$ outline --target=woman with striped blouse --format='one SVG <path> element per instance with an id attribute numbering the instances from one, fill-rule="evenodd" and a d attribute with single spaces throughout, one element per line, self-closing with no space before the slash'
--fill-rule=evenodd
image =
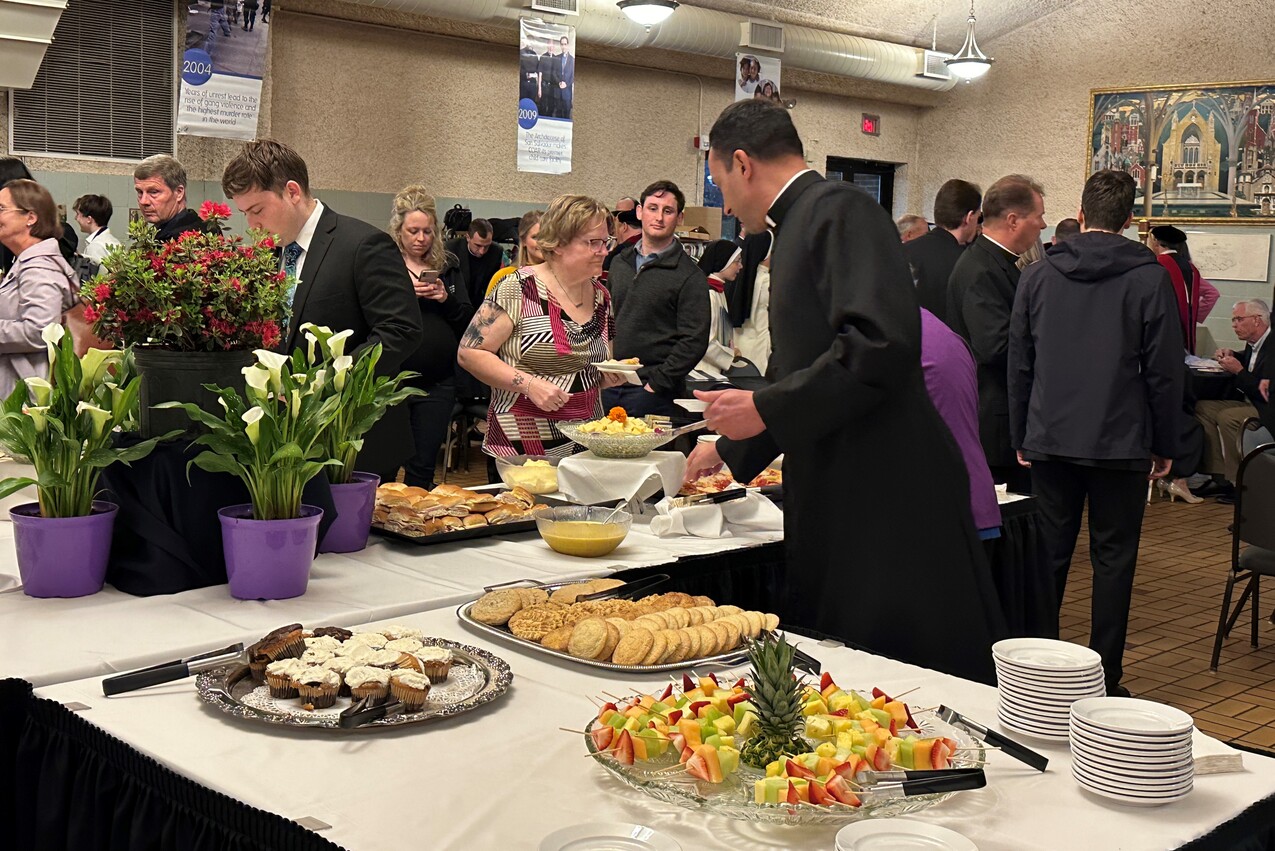
<path id="1" fill-rule="evenodd" d="M 602 414 L 601 389 L 621 383 L 624 377 L 600 373 L 591 365 L 610 357 L 613 324 L 609 294 L 599 281 L 603 260 L 614 242 L 609 233 L 609 214 L 604 205 L 586 196 L 564 195 L 555 199 L 541 218 L 537 241 L 544 256 L 543 262 L 517 269 L 500 281 L 474 315 L 459 345 L 459 365 L 492 388 L 484 452 L 498 456 L 525 454 L 566 456 L 578 450 L 556 427 L 559 422 L 601 418 Z"/>

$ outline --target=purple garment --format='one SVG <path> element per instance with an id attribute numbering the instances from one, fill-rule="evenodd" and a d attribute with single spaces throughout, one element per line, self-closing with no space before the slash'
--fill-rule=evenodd
<path id="1" fill-rule="evenodd" d="M 993 481 L 980 440 L 978 421 L 978 392 L 975 363 L 965 341 L 929 311 L 921 309 L 921 358 L 925 383 L 933 404 L 948 427 L 962 453 L 970 482 L 970 502 L 975 525 L 980 530 L 993 529 L 1002 524 Z"/>

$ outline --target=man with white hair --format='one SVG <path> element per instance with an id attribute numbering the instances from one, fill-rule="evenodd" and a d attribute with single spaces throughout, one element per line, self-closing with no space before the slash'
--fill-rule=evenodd
<path id="1" fill-rule="evenodd" d="M 895 222 L 902 242 L 906 243 L 925 235 L 929 232 L 929 224 L 923 217 L 913 214 L 905 214 Z"/>
<path id="2" fill-rule="evenodd" d="M 1259 416 L 1269 403 L 1260 390 L 1260 382 L 1275 375 L 1275 367 L 1267 343 L 1270 336 L 1270 306 L 1262 299 L 1246 299 L 1234 303 L 1231 320 L 1232 328 L 1239 340 L 1246 344 L 1241 352 L 1223 348 L 1216 352 L 1215 359 L 1234 379 L 1235 398 L 1223 400 L 1201 400 L 1196 403 L 1195 414 L 1204 427 L 1207 445 L 1205 469 L 1217 469 L 1219 460 L 1229 482 L 1234 484 L 1241 455 L 1241 426 L 1246 418 Z M 1222 496 L 1218 501 L 1231 502 L 1230 496 Z"/>

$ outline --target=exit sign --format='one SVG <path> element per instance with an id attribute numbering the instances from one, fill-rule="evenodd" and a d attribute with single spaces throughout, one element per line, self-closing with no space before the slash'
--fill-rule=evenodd
<path id="1" fill-rule="evenodd" d="M 861 130 L 863 134 L 874 136 L 879 136 L 880 132 L 880 116 L 864 113 L 861 120 Z"/>

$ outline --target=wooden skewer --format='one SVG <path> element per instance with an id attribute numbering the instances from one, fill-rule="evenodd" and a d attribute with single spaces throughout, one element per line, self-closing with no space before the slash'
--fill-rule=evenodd
<path id="1" fill-rule="evenodd" d="M 565 732 L 578 734 L 583 735 L 591 735 L 587 731 L 575 730 L 572 729 L 559 727 L 558 730 Z"/>
<path id="2" fill-rule="evenodd" d="M 901 698 L 918 690 L 921 686 L 918 686 L 896 695 L 892 696 L 892 700 L 898 701 Z"/>
<path id="3" fill-rule="evenodd" d="M 592 703 L 597 707 L 601 705 L 594 696 L 588 695 L 586 693 L 585 697 Z"/>

